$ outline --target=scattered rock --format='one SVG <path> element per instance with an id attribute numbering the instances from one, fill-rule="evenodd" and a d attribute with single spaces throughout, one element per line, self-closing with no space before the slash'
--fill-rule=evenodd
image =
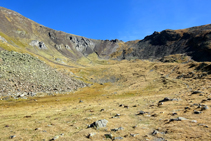
<path id="1" fill-rule="evenodd" d="M 106 119 L 104 119 L 96 121 L 88 126 L 88 128 L 94 127 L 97 128 L 101 128 L 106 127 L 106 126 L 108 122 Z"/>
<path id="2" fill-rule="evenodd" d="M 201 114 L 203 112 L 199 111 L 194 111 L 194 114 Z"/>
<path id="3" fill-rule="evenodd" d="M 169 122 L 174 121 L 179 121 L 188 120 L 186 118 L 182 117 L 176 117 L 178 118 L 170 119 Z"/>
<path id="4" fill-rule="evenodd" d="M 192 94 L 196 94 L 203 93 L 202 91 L 193 91 Z"/>
<path id="5" fill-rule="evenodd" d="M 208 128 L 208 126 L 204 124 L 198 124 L 199 126 L 203 126 L 207 128 Z"/>
<path id="6" fill-rule="evenodd" d="M 206 105 L 204 105 L 201 109 L 201 111 L 206 110 L 208 110 L 210 108 Z"/>
<path id="7" fill-rule="evenodd" d="M 183 109 L 187 110 L 190 110 L 190 107 L 186 107 Z"/>
<path id="8" fill-rule="evenodd" d="M 106 111 L 105 110 L 105 109 L 101 109 L 100 112 Z"/>
<path id="9" fill-rule="evenodd" d="M 58 135 L 54 137 L 49 141 L 51 141 L 59 139 L 59 137 Z"/>
<path id="10" fill-rule="evenodd" d="M 64 136 L 64 133 L 63 133 L 61 134 L 60 135 L 60 136 Z"/>
<path id="11" fill-rule="evenodd" d="M 81 101 L 80 99 L 79 103 L 83 103 L 82 99 Z"/>
<path id="12" fill-rule="evenodd" d="M 195 120 L 191 120 L 192 123 L 197 123 L 197 121 Z"/>
<path id="13" fill-rule="evenodd" d="M 120 103 L 119 107 L 123 107 L 125 105 L 121 104 Z"/>
<path id="14" fill-rule="evenodd" d="M 123 130 L 125 129 L 122 127 L 117 128 L 111 129 L 111 131 L 116 131 L 114 132 L 118 131 Z"/>
<path id="15" fill-rule="evenodd" d="M 133 137 L 134 137 L 140 134 L 129 134 Z"/>
<path id="16" fill-rule="evenodd" d="M 125 106 L 123 107 L 128 109 L 130 107 L 125 105 Z"/>
<path id="17" fill-rule="evenodd" d="M 96 133 L 88 133 L 90 134 L 86 137 L 89 138 L 93 138 L 94 135 L 96 135 Z"/>
<path id="18" fill-rule="evenodd" d="M 147 112 L 141 111 L 136 115 L 142 115 L 146 113 Z"/>
<path id="19" fill-rule="evenodd" d="M 124 138 L 122 137 L 114 137 L 113 140 L 122 140 Z"/>
<path id="20" fill-rule="evenodd" d="M 152 133 L 153 136 L 158 134 L 160 132 L 156 130 L 155 129 Z"/>
<path id="21" fill-rule="evenodd" d="M 211 101 L 211 98 L 206 99 L 209 101 L 210 99 Z"/>
<path id="22" fill-rule="evenodd" d="M 163 102 L 172 101 L 178 101 L 180 100 L 175 98 L 171 99 L 167 97 L 163 98 L 165 99 L 159 101 L 158 104 Z"/>
<path id="23" fill-rule="evenodd" d="M 170 114 L 173 116 L 178 114 L 174 112 L 175 113 Z"/>
<path id="24" fill-rule="evenodd" d="M 35 130 L 41 130 L 41 128 L 35 128 Z"/>
<path id="25" fill-rule="evenodd" d="M 8 138 L 12 139 L 16 137 L 17 136 L 13 135 Z"/>
<path id="26" fill-rule="evenodd" d="M 105 134 L 105 137 L 108 138 L 112 139 L 113 135 L 111 134 Z"/>

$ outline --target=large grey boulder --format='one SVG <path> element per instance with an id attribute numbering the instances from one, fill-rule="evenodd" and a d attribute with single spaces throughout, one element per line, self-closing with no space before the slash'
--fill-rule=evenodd
<path id="1" fill-rule="evenodd" d="M 41 49 L 47 49 L 46 44 L 45 46 L 44 42 L 41 42 L 37 40 L 34 40 L 30 42 L 29 45 L 39 47 Z"/>
<path id="2" fill-rule="evenodd" d="M 96 121 L 88 126 L 88 128 L 94 127 L 97 128 L 101 128 L 106 127 L 106 126 L 108 122 L 106 119 L 104 119 Z"/>

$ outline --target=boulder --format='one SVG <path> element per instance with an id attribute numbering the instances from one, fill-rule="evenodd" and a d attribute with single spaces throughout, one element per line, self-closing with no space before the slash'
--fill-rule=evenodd
<path id="1" fill-rule="evenodd" d="M 94 127 L 97 128 L 101 128 L 106 127 L 106 126 L 108 122 L 106 119 L 104 119 L 96 121 L 88 126 L 88 128 Z"/>

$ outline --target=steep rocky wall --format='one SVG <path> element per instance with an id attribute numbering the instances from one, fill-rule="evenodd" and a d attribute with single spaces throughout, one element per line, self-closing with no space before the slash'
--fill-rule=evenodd
<path id="1" fill-rule="evenodd" d="M 128 48 L 131 48 L 132 52 L 128 53 L 125 53 L 125 59 L 129 58 L 134 57 L 141 59 L 155 59 L 174 54 L 185 54 L 192 57 L 193 60 L 198 61 L 211 61 L 211 25 L 205 25 L 203 26 L 195 27 L 187 29 L 181 30 L 165 30 L 161 32 L 155 32 L 151 35 L 150 36 L 146 36 L 144 39 L 134 43 L 135 42 L 130 42 L 126 43 L 128 46 Z"/>

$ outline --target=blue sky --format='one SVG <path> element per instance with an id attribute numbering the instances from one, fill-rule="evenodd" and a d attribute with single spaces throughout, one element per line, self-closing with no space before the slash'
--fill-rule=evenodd
<path id="1" fill-rule="evenodd" d="M 1 0 L 0 6 L 13 10 L 34 21 L 47 27 L 73 34 L 83 36 L 88 38 L 105 40 L 106 39 L 119 39 L 125 41 L 140 39 L 142 39 L 146 36 L 151 34 L 155 31 L 161 31 L 165 29 L 180 29 L 207 24 L 211 24 L 211 7 L 210 9 L 211 1 L 209 0 L 59 0 Z"/>

